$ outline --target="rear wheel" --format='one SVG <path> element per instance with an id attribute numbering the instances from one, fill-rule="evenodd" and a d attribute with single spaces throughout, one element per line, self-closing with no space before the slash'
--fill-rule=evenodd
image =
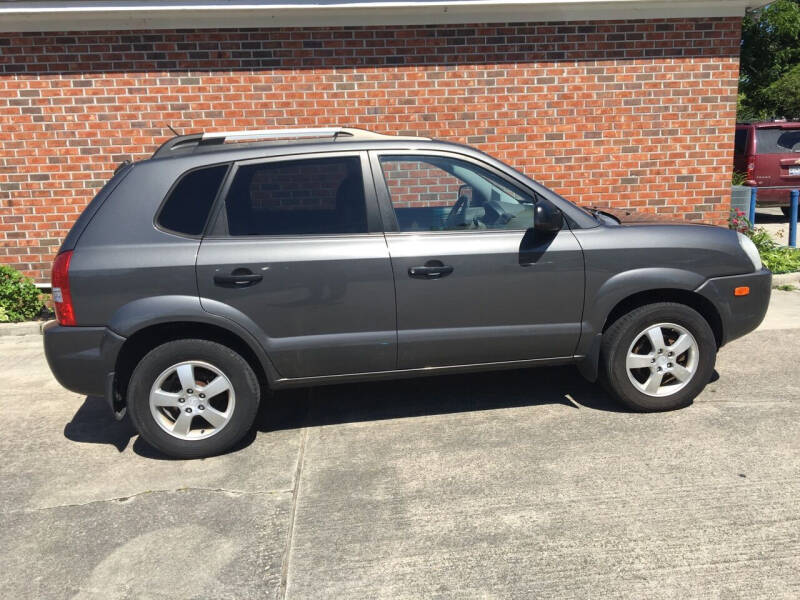
<path id="1" fill-rule="evenodd" d="M 180 458 L 197 458 L 218 454 L 226 451 L 243 438 L 253 424 L 259 404 L 260 392 L 258 381 L 251 367 L 238 353 L 219 343 L 197 339 L 170 341 L 153 349 L 140 361 L 133 373 L 128 388 L 128 410 L 134 424 L 143 439 L 159 450 L 170 456 Z"/>
<path id="2" fill-rule="evenodd" d="M 791 219 L 791 207 L 787 206 L 780 207 L 782 212 L 787 219 Z M 800 211 L 799 210 L 798 215 L 800 215 Z M 800 217 L 797 219 L 800 220 Z"/>
<path id="3" fill-rule="evenodd" d="M 678 303 L 656 303 L 637 308 L 611 325 L 603 336 L 600 367 L 601 380 L 610 394 L 632 409 L 645 412 L 671 410 L 688 405 L 702 390 L 711 378 L 716 358 L 716 341 L 708 322 L 694 309 Z"/>

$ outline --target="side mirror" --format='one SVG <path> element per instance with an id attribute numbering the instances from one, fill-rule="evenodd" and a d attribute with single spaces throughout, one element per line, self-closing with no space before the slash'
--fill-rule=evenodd
<path id="1" fill-rule="evenodd" d="M 554 233 L 560 231 L 563 227 L 563 213 L 547 201 L 540 201 L 535 204 L 534 211 L 534 230 L 539 232 Z"/>

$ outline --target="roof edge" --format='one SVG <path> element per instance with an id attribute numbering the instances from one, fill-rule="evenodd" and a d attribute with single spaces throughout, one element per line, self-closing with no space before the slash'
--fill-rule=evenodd
<path id="1" fill-rule="evenodd" d="M 671 18 L 743 16 L 747 9 L 764 4 L 758 0 L 471 0 L 465 2 L 446 0 L 421 1 L 405 0 L 285 0 L 279 4 L 253 0 L 177 0 L 137 1 L 87 0 L 71 2 L 59 2 L 40 0 L 23 0 L 0 3 L 0 32 L 52 31 L 143 30 L 189 28 L 318 27 L 372 25 L 408 25 L 519 22 L 614 20 Z"/>

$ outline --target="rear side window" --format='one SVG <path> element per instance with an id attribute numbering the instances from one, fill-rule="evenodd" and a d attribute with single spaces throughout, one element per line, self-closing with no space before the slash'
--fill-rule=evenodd
<path id="1" fill-rule="evenodd" d="M 190 235 L 200 235 L 203 231 L 212 205 L 228 169 L 228 165 L 220 165 L 193 170 L 184 174 L 175 186 L 166 200 L 157 220 L 158 225 L 163 228 L 178 233 Z"/>
<path id="2" fill-rule="evenodd" d="M 796 152 L 800 152 L 800 129 L 790 129 L 768 128 L 768 129 L 757 129 L 757 145 L 756 150 L 758 154 L 779 154 Z"/>
<path id="3" fill-rule="evenodd" d="M 748 130 L 743 128 L 741 129 L 737 129 L 735 133 L 735 154 L 746 154 L 746 144 L 748 136 Z"/>
<path id="4" fill-rule="evenodd" d="M 360 157 L 351 156 L 261 163 L 239 166 L 226 199 L 226 207 L 229 233 L 234 236 L 309 235 L 351 233 L 363 233 L 368 231 L 364 189 Z"/>

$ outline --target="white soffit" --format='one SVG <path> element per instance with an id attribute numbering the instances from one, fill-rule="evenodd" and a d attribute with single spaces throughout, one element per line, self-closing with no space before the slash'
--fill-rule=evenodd
<path id="1" fill-rule="evenodd" d="M 757 0 L 516 0 L 417 1 L 333 0 L 285 0 L 279 3 L 250 0 L 153 0 L 147 1 L 111 0 L 56 1 L 34 0 L 0 0 L 0 31 L 78 31 L 189 28 L 209 28 L 368 25 L 440 24 L 669 18 L 742 16 L 748 8 L 765 3 Z"/>

